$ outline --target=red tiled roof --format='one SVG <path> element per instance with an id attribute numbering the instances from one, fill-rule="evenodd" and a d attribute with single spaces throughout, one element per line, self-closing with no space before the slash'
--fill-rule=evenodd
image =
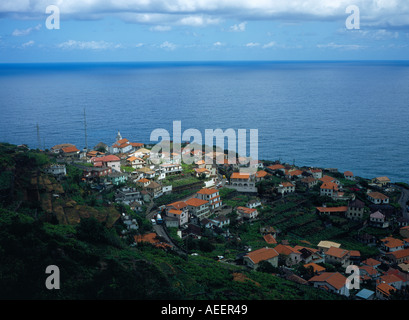
<path id="1" fill-rule="evenodd" d="M 190 199 L 189 199 L 185 201 L 186 203 L 187 204 L 194 207 L 198 207 L 207 203 L 208 203 L 208 201 L 197 198 L 192 198 Z"/>
<path id="2" fill-rule="evenodd" d="M 332 273 L 328 272 L 325 272 L 321 274 L 310 279 L 309 282 L 325 282 L 329 284 L 338 290 L 342 288 L 346 283 L 346 277 L 345 277 L 341 274 L 337 272 Z"/>
<path id="3" fill-rule="evenodd" d="M 196 193 L 207 195 L 210 195 L 215 193 L 219 191 L 218 189 L 210 189 L 212 188 L 208 189 L 204 188 L 200 190 Z"/>
<path id="4" fill-rule="evenodd" d="M 316 207 L 316 209 L 320 212 L 345 212 L 349 209 L 348 208 L 347 206 L 342 206 L 338 207 Z"/>
<path id="5" fill-rule="evenodd" d="M 255 264 L 257 264 L 262 261 L 271 259 L 278 256 L 278 254 L 276 250 L 272 248 L 262 248 L 257 250 L 256 250 L 249 253 L 246 256 L 252 260 Z"/>
<path id="6" fill-rule="evenodd" d="M 66 147 L 65 147 L 61 149 L 64 153 L 68 153 L 77 152 L 80 150 L 78 149 L 74 146 L 68 146 Z"/>
<path id="7" fill-rule="evenodd" d="M 249 179 L 250 175 L 249 173 L 245 173 L 233 172 L 230 178 L 233 179 Z"/>

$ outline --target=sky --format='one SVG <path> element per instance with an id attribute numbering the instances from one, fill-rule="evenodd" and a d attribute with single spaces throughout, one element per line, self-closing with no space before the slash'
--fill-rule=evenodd
<path id="1" fill-rule="evenodd" d="M 409 0 L 209 0 L 0 0 L 0 63 L 64 62 L 147 61 L 224 61 L 261 60 L 407 60 L 409 56 Z"/>

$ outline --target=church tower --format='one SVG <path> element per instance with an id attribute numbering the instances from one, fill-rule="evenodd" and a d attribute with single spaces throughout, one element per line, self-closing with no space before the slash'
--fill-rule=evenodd
<path id="1" fill-rule="evenodd" d="M 118 133 L 116 137 L 116 141 L 122 140 L 122 137 L 119 130 Z"/>

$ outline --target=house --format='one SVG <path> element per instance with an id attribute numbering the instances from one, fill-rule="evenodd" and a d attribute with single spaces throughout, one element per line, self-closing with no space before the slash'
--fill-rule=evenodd
<path id="1" fill-rule="evenodd" d="M 317 246 L 318 246 L 319 250 L 320 250 L 325 253 L 329 248 L 334 247 L 338 248 L 342 245 L 341 244 L 330 241 L 320 241 Z"/>
<path id="2" fill-rule="evenodd" d="M 194 168 L 195 176 L 199 178 L 203 176 L 206 178 L 209 178 L 210 176 L 210 171 L 208 169 L 204 168 Z"/>
<path id="3" fill-rule="evenodd" d="M 273 235 L 271 234 L 267 234 L 263 236 L 263 239 L 269 244 L 277 244 L 277 242 Z"/>
<path id="4" fill-rule="evenodd" d="M 148 167 L 144 167 L 142 168 L 136 170 L 136 171 L 141 174 L 143 178 L 152 179 L 156 176 L 156 172 Z"/>
<path id="5" fill-rule="evenodd" d="M 150 180 L 145 178 L 140 178 L 142 179 L 137 180 L 135 183 L 140 186 L 144 188 L 145 188 L 149 185 L 151 181 Z"/>
<path id="6" fill-rule="evenodd" d="M 156 182 L 155 181 L 151 181 L 145 188 L 152 197 L 153 195 L 153 198 L 156 198 L 162 195 L 162 186 Z"/>
<path id="7" fill-rule="evenodd" d="M 52 163 L 50 164 L 49 164 L 43 168 L 43 171 L 48 174 L 51 174 L 57 177 L 60 176 L 65 176 L 66 174 L 66 168 L 65 164 L 62 164 Z"/>
<path id="8" fill-rule="evenodd" d="M 323 177 L 322 170 L 318 168 L 311 168 L 307 171 L 312 174 L 312 176 L 316 179 L 321 179 Z"/>
<path id="9" fill-rule="evenodd" d="M 283 195 L 289 193 L 295 192 L 295 186 L 290 182 L 281 182 L 278 186 L 277 188 L 278 192 L 282 194 Z"/>
<path id="10" fill-rule="evenodd" d="M 349 257 L 350 257 L 349 251 L 347 250 L 335 247 L 330 247 L 325 253 L 325 263 L 334 264 L 341 264 L 342 267 L 346 267 L 346 266 L 350 265 Z"/>
<path id="11" fill-rule="evenodd" d="M 333 207 L 329 207 L 323 206 L 325 207 L 316 207 L 317 211 L 320 215 L 334 215 L 342 216 L 346 215 L 347 211 L 348 211 L 348 207 L 346 206 Z"/>
<path id="12" fill-rule="evenodd" d="M 324 256 L 320 254 L 318 249 L 315 249 L 307 247 L 297 245 L 293 248 L 301 253 L 301 260 L 305 263 L 320 263 L 324 262 Z"/>
<path id="13" fill-rule="evenodd" d="M 390 285 L 382 282 L 376 286 L 376 297 L 381 300 L 386 300 L 390 298 L 391 293 L 396 292 L 396 289 Z"/>
<path id="14" fill-rule="evenodd" d="M 405 261 L 409 261 L 409 249 L 407 248 L 408 249 L 403 249 L 395 251 L 389 252 L 388 251 L 385 255 L 394 263 L 398 263 L 397 264 L 405 262 Z"/>
<path id="15" fill-rule="evenodd" d="M 80 150 L 74 145 L 70 146 L 66 146 L 62 148 L 61 147 L 61 152 L 62 156 L 67 157 L 78 157 Z"/>
<path id="16" fill-rule="evenodd" d="M 250 192 L 255 193 L 257 192 L 257 188 L 255 186 L 255 179 L 253 174 L 247 173 L 233 172 L 230 177 L 230 183 L 229 188 L 231 188 L 235 189 L 240 192 Z"/>
<path id="17" fill-rule="evenodd" d="M 318 180 L 312 176 L 307 176 L 309 177 L 302 178 L 300 182 L 309 189 L 313 188 L 314 186 L 318 184 Z"/>
<path id="18" fill-rule="evenodd" d="M 360 290 L 355 296 L 356 299 L 359 300 L 365 300 L 369 301 L 370 300 L 374 300 L 375 296 L 375 292 L 371 290 L 367 289 L 363 288 L 365 289 Z"/>
<path id="19" fill-rule="evenodd" d="M 362 201 L 358 199 L 354 199 L 356 200 L 349 201 L 348 204 L 348 209 L 346 215 L 347 218 L 353 220 L 359 220 L 363 218 L 365 210 L 365 203 Z"/>
<path id="20" fill-rule="evenodd" d="M 324 183 L 328 183 L 329 182 L 334 183 L 339 186 L 341 184 L 339 180 L 330 176 L 326 175 L 325 175 L 318 179 L 318 180 Z"/>
<path id="21" fill-rule="evenodd" d="M 236 208 L 237 212 L 244 218 L 247 219 L 253 219 L 257 217 L 258 216 L 258 212 L 257 209 L 253 208 L 249 208 L 241 206 L 240 206 Z"/>
<path id="22" fill-rule="evenodd" d="M 83 172 L 83 177 L 89 180 L 91 180 L 98 177 L 103 177 L 108 175 L 112 173 L 112 169 L 109 167 L 103 166 L 99 167 L 95 167 L 81 166 L 81 168 Z"/>
<path id="23" fill-rule="evenodd" d="M 284 165 L 280 164 L 275 164 L 273 165 L 267 166 L 266 169 L 267 170 L 273 173 L 276 173 L 278 171 L 282 171 L 280 172 L 285 173 L 285 169 Z"/>
<path id="24" fill-rule="evenodd" d="M 361 265 L 363 266 L 359 266 L 360 276 L 362 281 L 370 280 L 374 280 L 378 278 L 382 274 L 377 269 L 372 266 L 366 265 Z"/>
<path id="25" fill-rule="evenodd" d="M 165 173 L 166 175 L 171 174 L 177 174 L 182 172 L 182 167 L 180 164 L 176 163 L 174 164 L 163 164 L 159 165 L 161 172 Z"/>
<path id="26" fill-rule="evenodd" d="M 243 257 L 243 261 L 245 265 L 253 269 L 257 269 L 259 267 L 259 263 L 262 261 L 266 261 L 272 265 L 272 266 L 277 267 L 278 265 L 278 257 L 279 255 L 275 249 L 271 248 L 262 248 L 251 252 L 247 254 Z"/>
<path id="27" fill-rule="evenodd" d="M 114 155 L 106 155 L 108 156 L 97 157 L 91 158 L 91 163 L 92 163 L 97 167 L 104 167 L 102 166 L 110 167 L 113 171 L 120 172 L 121 172 L 120 163 L 120 158 Z"/>
<path id="28" fill-rule="evenodd" d="M 140 192 L 140 191 L 135 188 L 123 187 L 125 188 L 121 188 L 116 192 L 115 197 L 115 202 L 119 202 L 124 203 L 129 205 L 131 202 L 138 201 L 142 200 L 142 196 Z"/>
<path id="29" fill-rule="evenodd" d="M 388 204 L 389 202 L 389 197 L 379 192 L 369 192 L 367 195 L 368 200 L 375 204 Z"/>
<path id="30" fill-rule="evenodd" d="M 119 131 L 118 133 L 117 140 L 109 149 L 110 153 L 115 153 L 113 154 L 122 153 L 127 153 L 133 150 L 133 147 L 128 139 L 124 138 L 121 137 Z"/>
<path id="31" fill-rule="evenodd" d="M 320 187 L 320 195 L 323 196 L 327 196 L 332 198 L 337 197 L 338 197 L 338 193 L 339 189 L 337 184 L 333 182 L 323 182 L 323 183 Z"/>
<path id="32" fill-rule="evenodd" d="M 268 176 L 269 174 L 269 173 L 263 170 L 260 170 L 256 172 L 255 177 L 255 181 L 258 182 L 262 180 Z"/>
<path id="33" fill-rule="evenodd" d="M 352 180 L 351 181 L 355 180 L 355 178 L 352 172 L 350 171 L 345 171 L 344 174 L 344 178 L 348 180 Z"/>
<path id="34" fill-rule="evenodd" d="M 406 227 L 401 227 L 399 231 L 401 236 L 404 238 L 409 238 L 409 226 L 404 226 Z"/>
<path id="35" fill-rule="evenodd" d="M 388 186 L 391 182 L 389 178 L 385 176 L 381 176 L 383 177 L 377 177 L 371 180 L 372 183 L 375 184 L 380 187 L 384 187 Z"/>
<path id="36" fill-rule="evenodd" d="M 402 240 L 391 237 L 387 237 L 380 240 L 381 242 L 381 250 L 386 253 L 387 252 L 392 252 L 404 249 L 404 243 Z"/>
<path id="37" fill-rule="evenodd" d="M 194 215 L 201 220 L 201 219 L 206 218 L 210 215 L 209 203 L 207 200 L 203 200 L 198 198 L 191 198 L 185 201 L 185 202 L 188 206 L 189 212 Z"/>
<path id="38" fill-rule="evenodd" d="M 325 290 L 331 292 L 349 297 L 349 290 L 346 285 L 347 281 L 346 282 L 347 278 L 338 272 L 324 272 L 311 278 L 308 282 L 312 284 L 316 288 L 320 288 Z"/>
<path id="39" fill-rule="evenodd" d="M 261 202 L 260 199 L 256 198 L 257 199 L 253 199 L 249 201 L 248 202 L 246 206 L 249 208 L 255 208 L 261 206 Z"/>
<path id="40" fill-rule="evenodd" d="M 72 144 L 68 143 L 63 143 L 65 144 L 59 144 L 52 147 L 51 147 L 50 151 L 54 153 L 58 153 L 56 154 L 62 153 L 62 149 L 65 148 L 75 147 L 76 149 L 76 146 Z M 78 148 L 77 150 L 79 151 Z"/>
<path id="41" fill-rule="evenodd" d="M 369 224 L 372 226 L 382 228 L 386 228 L 389 226 L 389 222 L 386 219 L 385 215 L 380 212 L 381 211 L 377 211 L 375 212 L 370 214 L 369 220 Z"/>
<path id="42" fill-rule="evenodd" d="M 210 211 L 213 212 L 222 206 L 222 202 L 219 194 L 219 190 L 210 188 L 209 189 L 203 188 L 197 192 L 195 196 L 200 199 L 208 201 Z"/>
<path id="43" fill-rule="evenodd" d="M 213 219 L 212 219 L 217 227 L 222 228 L 222 227 L 230 225 L 230 218 L 226 217 L 228 216 L 223 216 L 221 215 L 217 217 Z"/>
<path id="44" fill-rule="evenodd" d="M 303 176 L 303 171 L 299 169 L 291 169 L 293 170 L 288 170 L 286 173 L 287 178 L 291 180 L 293 180 L 295 178 L 302 178 Z"/>
<path id="45" fill-rule="evenodd" d="M 374 268 L 376 268 L 380 266 L 381 264 L 381 262 L 372 258 L 369 258 L 362 262 L 365 265 L 370 266 Z"/>
<path id="46" fill-rule="evenodd" d="M 126 159 L 126 160 L 130 166 L 136 169 L 142 168 L 146 163 L 143 159 L 139 157 L 132 156 Z"/>
<path id="47" fill-rule="evenodd" d="M 279 244 L 274 248 L 278 253 L 278 254 L 284 257 L 284 262 L 286 266 L 292 266 L 301 262 L 301 253 L 297 250 L 287 245 Z"/>
<path id="48" fill-rule="evenodd" d="M 321 274 L 321 273 L 325 272 L 326 269 L 323 267 L 313 262 L 309 262 L 311 263 L 304 264 L 303 267 L 307 269 L 311 269 L 312 274 L 317 275 Z"/>
<path id="49" fill-rule="evenodd" d="M 128 174 L 124 173 L 113 171 L 106 176 L 107 181 L 108 181 L 115 185 L 118 185 L 126 182 L 128 178 Z"/>
<path id="50" fill-rule="evenodd" d="M 402 279 L 395 274 L 391 273 L 390 274 L 386 274 L 381 276 L 378 280 L 378 283 L 385 283 L 393 287 L 398 290 L 401 290 L 403 285 L 403 283 Z"/>
<path id="51" fill-rule="evenodd" d="M 169 218 L 170 217 L 176 218 L 175 220 L 177 221 L 178 225 L 178 226 L 182 226 L 188 223 L 188 211 L 186 210 L 168 209 L 167 211 L 165 220 Z"/>

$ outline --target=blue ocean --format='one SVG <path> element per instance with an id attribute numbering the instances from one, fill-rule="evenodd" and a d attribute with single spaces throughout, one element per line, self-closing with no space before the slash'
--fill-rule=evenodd
<path id="1" fill-rule="evenodd" d="M 204 129 L 258 129 L 258 150 L 260 159 L 277 160 L 297 165 L 337 168 L 341 171 L 350 170 L 356 175 L 368 178 L 387 176 L 393 181 L 409 182 L 409 61 L 305 62 L 284 62 L 240 62 L 108 63 L 0 64 L 0 141 L 16 144 L 27 144 L 33 148 L 38 147 L 37 124 L 39 129 L 41 148 L 48 148 L 61 143 L 72 143 L 81 148 L 85 147 L 84 124 L 84 107 L 86 112 L 88 146 L 92 147 L 101 142 L 112 145 L 118 131 L 132 142 L 150 142 L 151 131 L 162 127 L 172 133 L 173 121 L 181 121 L 182 131 L 191 128 L 197 129 L 204 133 Z"/>

